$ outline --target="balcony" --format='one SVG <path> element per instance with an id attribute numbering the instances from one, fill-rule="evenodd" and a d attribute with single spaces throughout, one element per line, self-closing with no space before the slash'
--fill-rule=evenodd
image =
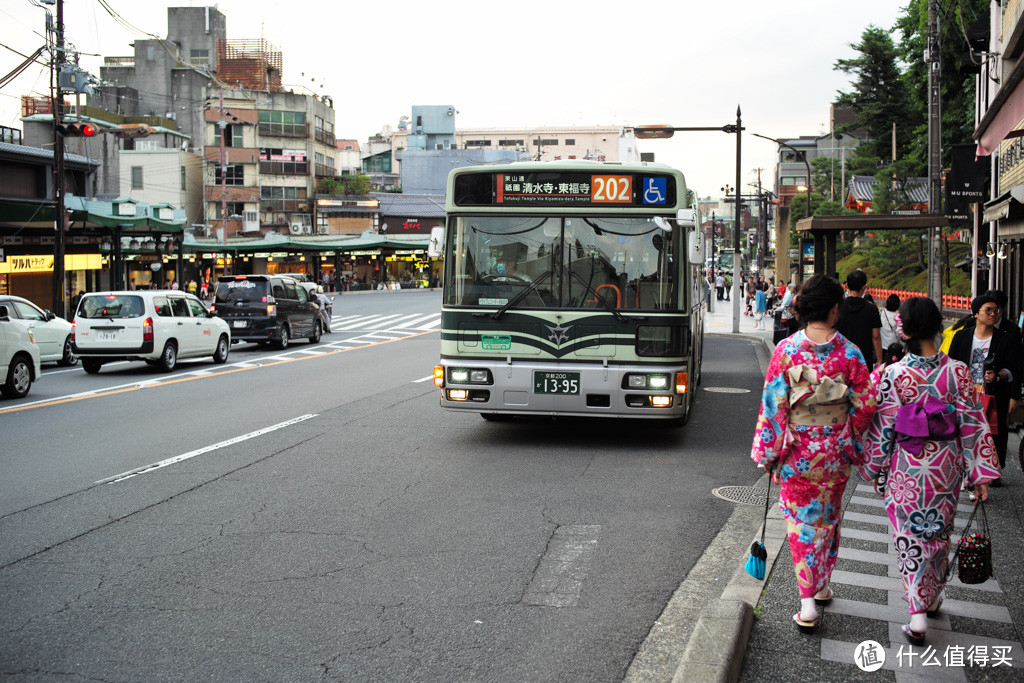
<path id="1" fill-rule="evenodd" d="M 308 162 L 272 161 L 260 161 L 259 166 L 259 170 L 261 174 L 298 175 L 304 176 L 308 175 L 308 170 L 309 166 Z"/>
<path id="2" fill-rule="evenodd" d="M 322 129 L 315 129 L 315 139 L 316 141 L 334 148 L 336 144 L 336 139 L 334 134 Z"/>
<path id="3" fill-rule="evenodd" d="M 258 125 L 258 133 L 262 136 L 266 136 L 296 138 L 309 138 L 309 124 L 305 123 L 260 122 Z"/>
<path id="4" fill-rule="evenodd" d="M 261 199 L 259 204 L 261 213 L 309 213 L 311 203 L 309 199 Z"/>

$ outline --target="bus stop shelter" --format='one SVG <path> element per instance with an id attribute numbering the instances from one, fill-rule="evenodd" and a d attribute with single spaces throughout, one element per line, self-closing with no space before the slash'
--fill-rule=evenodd
<path id="1" fill-rule="evenodd" d="M 867 232 L 888 231 L 915 231 L 926 232 L 932 228 L 944 228 L 949 226 L 948 218 L 940 214 L 893 215 L 861 215 L 815 216 L 803 219 L 797 222 L 796 227 L 800 242 L 797 281 L 802 282 L 804 271 L 804 245 L 810 243 L 814 245 L 813 274 L 827 274 L 842 280 L 837 272 L 836 239 L 840 231 L 863 231 Z"/>

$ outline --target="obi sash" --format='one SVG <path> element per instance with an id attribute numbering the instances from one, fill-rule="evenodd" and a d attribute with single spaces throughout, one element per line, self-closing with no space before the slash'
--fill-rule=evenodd
<path id="1" fill-rule="evenodd" d="M 958 433 L 954 407 L 930 395 L 922 402 L 903 405 L 897 410 L 895 426 L 897 441 L 904 450 L 914 455 L 920 455 L 926 440 L 945 441 L 955 439 Z"/>
<path id="2" fill-rule="evenodd" d="M 848 423 L 850 411 L 849 389 L 842 374 L 834 378 L 826 376 L 819 377 L 817 370 L 806 365 L 802 364 L 788 368 L 787 373 L 790 386 L 789 401 L 790 405 L 789 420 L 790 424 L 804 426 L 839 426 Z"/>

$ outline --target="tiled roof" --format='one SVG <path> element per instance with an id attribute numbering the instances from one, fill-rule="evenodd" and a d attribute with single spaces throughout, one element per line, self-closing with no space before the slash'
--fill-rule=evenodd
<path id="1" fill-rule="evenodd" d="M 879 181 L 873 176 L 856 175 L 849 181 L 850 191 L 857 202 L 868 203 L 873 202 L 874 187 Z M 906 178 L 904 189 L 908 192 L 910 204 L 928 204 L 928 179 L 921 177 Z"/>
<path id="2" fill-rule="evenodd" d="M 46 159 L 52 161 L 54 158 L 54 152 L 50 150 L 23 145 L 0 142 L 0 153 L 12 155 Z M 65 161 L 69 162 L 94 166 L 99 166 L 100 162 L 87 157 L 75 154 L 65 154 Z"/>

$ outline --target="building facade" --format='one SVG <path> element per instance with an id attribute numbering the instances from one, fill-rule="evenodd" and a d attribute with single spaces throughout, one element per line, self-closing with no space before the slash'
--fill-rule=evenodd
<path id="1" fill-rule="evenodd" d="M 976 251 L 983 267 L 977 272 L 978 291 L 993 287 L 1004 291 L 1010 300 L 1005 315 L 1015 320 L 1024 313 L 1024 140 L 1024 19 L 1024 3 L 1020 0 L 993 0 L 990 5 L 988 47 L 980 56 L 982 63 L 977 79 L 978 123 L 974 136 L 978 143 L 978 154 L 991 159 L 990 200 L 984 205 L 981 222 L 975 228 Z"/>

